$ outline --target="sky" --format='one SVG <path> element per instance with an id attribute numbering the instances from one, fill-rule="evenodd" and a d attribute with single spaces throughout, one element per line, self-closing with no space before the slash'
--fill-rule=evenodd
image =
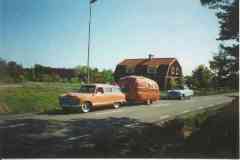
<path id="1" fill-rule="evenodd" d="M 213 11 L 200 5 L 200 0 L 169 0 L 165 1 L 161 0 L 99 0 L 92 5 L 92 16 L 90 62 L 91 67 L 95 67 L 115 70 L 116 65 L 126 58 L 146 58 L 150 53 L 155 55 L 156 58 L 173 57 L 177 58 L 182 66 L 184 75 L 189 75 L 198 65 L 203 64 L 207 65 L 213 54 L 217 52 L 218 44 L 216 40 L 218 33 L 218 21 Z M 88 31 L 89 5 L 88 0 L 0 0 L 0 57 L 8 61 L 13 60 L 26 67 L 30 67 L 36 64 L 40 64 L 55 67 L 62 67 L 71 68 L 80 65 L 86 65 L 87 61 Z"/>

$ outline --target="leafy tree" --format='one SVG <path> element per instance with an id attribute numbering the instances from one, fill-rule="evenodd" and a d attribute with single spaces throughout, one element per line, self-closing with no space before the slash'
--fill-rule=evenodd
<path id="1" fill-rule="evenodd" d="M 239 88 L 238 84 L 239 74 L 239 22 L 238 24 L 239 16 L 239 0 L 200 0 L 202 4 L 202 5 L 207 6 L 211 9 L 215 9 L 216 11 L 216 15 L 219 21 L 220 27 L 219 35 L 217 39 L 221 42 L 220 47 L 219 54 L 215 55 L 213 59 L 210 63 L 210 67 L 216 72 L 216 82 L 220 84 L 217 85 L 224 86 L 229 86 L 229 85 L 234 88 Z"/>
<path id="2" fill-rule="evenodd" d="M 175 89 L 177 87 L 177 83 L 175 79 L 170 79 L 168 85 L 168 89 Z"/>
<path id="3" fill-rule="evenodd" d="M 45 74 L 47 74 L 45 70 L 46 70 L 44 67 L 44 66 L 37 64 L 35 64 L 34 69 L 34 73 L 33 71 L 34 76 L 34 80 L 37 81 L 44 81 L 42 80 L 47 78 L 43 78 Z"/>
<path id="4" fill-rule="evenodd" d="M 24 71 L 24 76 L 26 81 L 34 81 L 33 72 L 33 68 L 25 68 Z"/>
<path id="5" fill-rule="evenodd" d="M 65 82 L 69 82 L 78 83 L 87 82 L 87 66 L 78 66 L 74 69 L 58 68 L 53 68 L 45 66 L 38 64 L 34 65 L 34 68 L 24 68 L 20 65 L 13 61 L 8 62 L 0 58 L 0 82 L 21 82 L 26 80 L 29 81 L 55 82 L 61 81 Z M 98 68 L 89 68 L 90 70 L 90 74 L 91 82 L 94 83 L 112 83 L 113 81 L 113 74 L 111 70 L 107 70 L 99 71 Z"/>
<path id="6" fill-rule="evenodd" d="M 20 82 L 24 79 L 23 76 L 24 74 L 22 66 L 13 61 L 11 61 L 6 64 L 8 65 L 7 70 L 10 76 L 13 80 L 15 82 Z"/>
<path id="7" fill-rule="evenodd" d="M 185 76 L 184 79 L 185 84 L 190 88 L 193 88 L 193 82 L 194 84 L 193 80 L 193 77 L 191 76 Z"/>
<path id="8" fill-rule="evenodd" d="M 220 27 L 219 37 L 218 40 L 234 40 L 238 41 L 239 39 L 239 24 L 235 22 L 238 22 L 239 14 L 239 0 L 200 0 L 202 4 L 202 5 L 207 6 L 211 9 L 215 9 L 217 11 L 216 14 L 217 17 L 219 21 Z"/>
<path id="9" fill-rule="evenodd" d="M 52 74 L 52 80 L 55 82 L 60 82 L 61 81 L 61 77 L 60 76 L 56 74 Z"/>
<path id="10" fill-rule="evenodd" d="M 104 70 L 100 73 L 103 75 L 104 82 L 106 82 L 110 83 L 114 82 L 114 80 L 113 71 L 111 70 Z"/>
<path id="11" fill-rule="evenodd" d="M 84 65 L 80 65 L 75 67 L 75 72 L 78 73 L 79 81 L 82 81 L 86 83 L 87 81 L 87 76 L 88 72 L 87 74 L 88 67 Z"/>
<path id="12" fill-rule="evenodd" d="M 233 68 L 229 65 L 231 65 L 231 59 L 228 58 L 229 54 L 227 53 L 221 48 L 219 52 L 219 53 L 214 56 L 212 61 L 210 61 L 210 67 L 213 71 L 215 75 L 215 82 L 216 82 L 218 87 L 222 87 L 225 86 L 231 72 L 230 68 Z M 222 47 L 224 46 L 219 46 Z"/>
<path id="13" fill-rule="evenodd" d="M 90 72 L 90 81 L 93 83 L 112 83 L 114 80 L 113 74 L 112 70 L 106 70 L 100 71 L 96 68 L 89 68 Z M 87 68 L 88 70 L 87 66 L 80 66 L 82 65 L 75 67 L 75 69 L 78 73 L 78 74 L 80 81 L 82 81 L 86 83 L 87 81 Z"/>
<path id="14" fill-rule="evenodd" d="M 97 80 L 99 72 L 97 68 L 92 68 L 94 69 L 90 69 L 90 81 L 94 83 L 100 82 L 98 81 Z"/>
<path id="15" fill-rule="evenodd" d="M 9 73 L 7 71 L 7 62 L 1 58 L 0 59 L 0 81 L 5 82 L 5 81 L 9 81 L 11 79 Z"/>
<path id="16" fill-rule="evenodd" d="M 176 87 L 180 88 L 184 86 L 184 78 L 182 77 L 178 78 L 176 80 Z"/>
<path id="17" fill-rule="evenodd" d="M 211 81 L 213 77 L 213 74 L 209 68 L 203 65 L 200 65 L 193 71 L 192 76 L 192 82 L 194 87 L 199 89 L 203 88 L 207 88 L 211 87 Z"/>

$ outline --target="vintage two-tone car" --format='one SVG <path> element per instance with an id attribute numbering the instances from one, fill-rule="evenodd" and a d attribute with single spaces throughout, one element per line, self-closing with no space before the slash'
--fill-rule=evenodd
<path id="1" fill-rule="evenodd" d="M 186 86 L 182 86 L 184 87 L 172 90 L 168 90 L 168 95 L 167 93 L 168 99 L 180 99 L 180 100 L 188 98 L 189 99 L 194 95 L 194 91 L 190 89 Z"/>
<path id="2" fill-rule="evenodd" d="M 97 108 L 105 106 L 110 106 L 111 104 L 114 108 L 118 108 L 127 101 L 126 100 L 125 94 L 122 93 L 119 87 L 115 85 L 101 84 L 85 84 L 80 87 L 80 88 L 78 92 L 72 92 L 64 94 L 59 97 L 59 101 L 60 105 L 63 109 L 80 108 L 84 113 L 91 111 L 93 108 Z"/>

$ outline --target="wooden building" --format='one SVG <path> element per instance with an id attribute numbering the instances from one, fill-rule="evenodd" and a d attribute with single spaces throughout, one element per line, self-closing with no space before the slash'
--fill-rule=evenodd
<path id="1" fill-rule="evenodd" d="M 129 75 L 137 75 L 146 77 L 155 80 L 159 85 L 161 89 L 167 89 L 170 80 L 173 79 L 175 80 L 179 78 L 182 78 L 182 69 L 179 63 L 176 58 L 153 58 L 153 55 L 149 55 L 149 57 L 144 59 L 145 58 L 133 59 L 126 59 L 119 63 L 116 68 L 114 74 L 115 80 L 117 81 L 122 77 Z"/>

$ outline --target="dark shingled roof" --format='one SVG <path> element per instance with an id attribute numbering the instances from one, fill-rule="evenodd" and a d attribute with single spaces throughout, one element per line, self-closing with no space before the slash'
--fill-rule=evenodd
<path id="1" fill-rule="evenodd" d="M 155 66 L 166 65 L 168 65 L 177 59 L 173 58 L 154 58 L 150 59 L 146 58 L 147 59 L 140 58 L 138 59 L 126 59 L 119 64 L 120 65 L 132 67 L 136 67 L 138 65 Z"/>

